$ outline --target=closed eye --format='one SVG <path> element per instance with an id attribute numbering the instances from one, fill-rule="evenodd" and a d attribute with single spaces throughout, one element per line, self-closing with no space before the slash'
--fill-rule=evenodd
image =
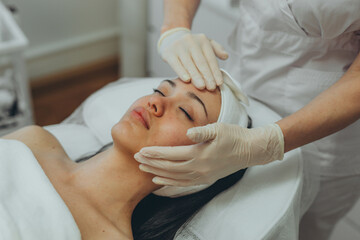
<path id="1" fill-rule="evenodd" d="M 189 116 L 188 112 L 181 107 L 178 108 L 182 111 L 183 111 L 186 116 L 190 121 L 194 121 L 190 115 Z"/>
<path id="2" fill-rule="evenodd" d="M 153 92 L 156 93 L 158 93 L 164 97 L 165 97 L 165 94 L 158 89 L 153 88 Z"/>
<path id="3" fill-rule="evenodd" d="M 186 116 L 190 121 L 194 121 L 193 119 L 187 111 L 181 107 L 178 108 L 186 115 Z M 165 94 L 158 89 L 153 88 L 153 92 L 156 93 L 158 93 L 164 97 L 166 97 Z"/>

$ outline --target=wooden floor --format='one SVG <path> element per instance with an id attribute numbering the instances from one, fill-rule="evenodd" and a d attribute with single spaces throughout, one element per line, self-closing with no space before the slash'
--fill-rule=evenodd
<path id="1" fill-rule="evenodd" d="M 102 62 L 89 65 L 82 68 L 73 70 L 33 81 L 31 85 L 35 123 L 41 126 L 49 125 L 59 123 L 67 117 L 92 93 L 109 83 L 118 79 L 118 65 L 116 59 L 109 59 Z"/>

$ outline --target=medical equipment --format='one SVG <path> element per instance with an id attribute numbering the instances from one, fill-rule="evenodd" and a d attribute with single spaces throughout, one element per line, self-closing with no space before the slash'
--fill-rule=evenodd
<path id="1" fill-rule="evenodd" d="M 26 38 L 5 6 L 0 1 L 0 97 L 2 100 L 0 103 L 0 135 L 2 135 L 15 130 L 16 129 L 33 123 L 32 116 L 32 107 L 30 93 L 28 86 L 26 70 L 24 58 L 24 51 L 28 43 Z"/>
<path id="2" fill-rule="evenodd" d="M 267 165 L 253 167 L 249 169 L 241 181 L 215 198 L 199 211 L 186 227 L 180 229 L 175 239 L 179 240 L 192 239 L 210 240 L 215 239 L 277 239 L 281 238 L 288 239 L 297 239 L 298 226 L 301 215 L 304 211 L 303 206 L 300 201 L 306 193 L 302 192 L 303 179 L 301 155 L 300 150 L 295 150 L 285 154 L 284 161 L 271 163 Z M 110 84 L 92 95 L 68 118 L 60 124 L 45 127 L 60 141 L 68 155 L 74 160 L 95 152 L 104 145 L 111 142 L 111 128 L 127 110 L 131 103 L 139 97 L 151 93 L 151 89 L 159 84 L 164 78 L 125 78 Z M 250 99 L 250 106 L 247 113 L 252 116 L 254 127 L 260 126 L 277 121 L 280 117 L 260 102 Z"/>

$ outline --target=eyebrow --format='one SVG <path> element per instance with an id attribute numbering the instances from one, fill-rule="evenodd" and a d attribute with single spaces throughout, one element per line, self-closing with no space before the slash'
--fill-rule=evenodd
<path id="1" fill-rule="evenodd" d="M 207 118 L 208 116 L 207 110 L 204 103 L 203 102 L 198 96 L 191 92 L 187 92 L 187 95 L 191 98 L 195 99 L 196 100 L 202 105 L 206 115 Z"/>
<path id="2" fill-rule="evenodd" d="M 193 99 L 194 99 L 199 102 L 202 106 L 206 115 L 206 117 L 208 117 L 208 113 L 205 105 L 201 99 L 195 94 L 191 92 L 187 92 L 187 96 L 188 96 Z M 163 82 L 166 82 L 170 84 L 171 86 L 171 87 L 175 88 L 176 87 L 176 83 L 170 80 L 166 79 L 167 80 L 163 80 Z"/>
<path id="3" fill-rule="evenodd" d="M 166 79 L 167 80 L 163 80 L 162 82 L 166 82 L 170 84 L 172 87 L 176 87 L 176 83 L 170 80 Z"/>

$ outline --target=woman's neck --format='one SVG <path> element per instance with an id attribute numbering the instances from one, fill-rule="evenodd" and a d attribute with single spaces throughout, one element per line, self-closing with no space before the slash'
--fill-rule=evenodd
<path id="1" fill-rule="evenodd" d="M 113 147 L 99 154 L 82 163 L 78 164 L 72 172 L 71 177 L 71 185 L 84 196 L 87 201 L 104 217 L 119 230 L 128 236 L 132 236 L 131 225 L 131 219 L 132 213 L 138 203 L 146 196 L 160 187 L 152 183 L 152 175 L 141 172 L 138 167 L 138 163 L 134 160 L 133 155 L 121 151 Z"/>

